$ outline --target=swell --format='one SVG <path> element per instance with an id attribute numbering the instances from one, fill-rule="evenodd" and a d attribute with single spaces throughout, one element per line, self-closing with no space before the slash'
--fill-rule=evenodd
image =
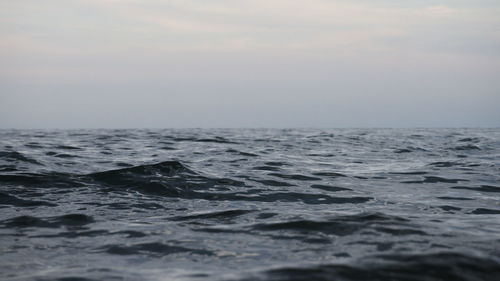
<path id="1" fill-rule="evenodd" d="M 225 178 L 220 178 L 204 176 L 197 173 L 188 168 L 178 161 L 166 161 L 161 163 L 146 165 L 142 165 L 126 168 L 89 174 L 82 176 L 82 178 L 92 183 L 117 189 L 126 190 L 133 190 L 149 194 L 180 198 L 193 199 L 208 199 L 213 198 L 219 192 L 227 191 L 229 186 L 244 186 L 243 182 Z"/>
<path id="2" fill-rule="evenodd" d="M 195 229 L 196 231 L 216 233 L 228 233 L 232 232 L 243 233 L 249 233 L 263 235 L 270 235 L 275 239 L 297 239 L 306 242 L 318 243 L 317 237 L 324 239 L 319 243 L 331 243 L 330 238 L 334 236 L 340 237 L 368 231 L 372 233 L 385 234 L 393 236 L 424 235 L 429 235 L 421 230 L 419 226 L 401 217 L 389 215 L 381 213 L 361 213 L 353 215 L 337 216 L 320 220 L 300 219 L 270 222 L 247 225 L 240 228 L 228 228 L 225 226 L 204 227 Z"/>
<path id="3" fill-rule="evenodd" d="M 0 151 L 0 160 L 4 160 L 10 162 L 12 161 L 17 162 L 23 162 L 33 164 L 41 165 L 41 163 L 40 163 L 34 159 L 30 158 L 19 152 L 15 151 Z"/>
<path id="4" fill-rule="evenodd" d="M 56 228 L 64 226 L 74 226 L 74 227 L 86 225 L 94 222 L 93 218 L 87 215 L 83 214 L 69 214 L 60 216 L 48 218 L 42 218 L 31 216 L 24 215 L 9 219 L 0 223 L 1 224 L 7 227 L 14 227 L 18 228 L 33 227 L 52 228 Z"/>
<path id="5" fill-rule="evenodd" d="M 9 205 L 19 207 L 27 207 L 46 206 L 53 207 L 58 205 L 53 203 L 43 201 L 22 199 L 15 196 L 0 192 L 0 205 Z"/>
<path id="6" fill-rule="evenodd" d="M 477 280 L 496 281 L 500 273 L 500 263 L 493 257 L 478 257 L 461 253 L 449 252 L 426 254 L 405 254 L 379 255 L 363 259 L 355 263 L 347 264 L 327 264 L 312 266 L 295 266 L 271 269 L 241 280 L 271 280 L 275 281 L 286 280 L 294 281 L 303 280 L 363 280 L 384 281 L 389 280 L 412 281 L 431 281 L 446 280 L 469 281 Z"/>
<path id="7" fill-rule="evenodd" d="M 80 182 L 80 177 L 77 175 L 51 172 L 51 173 L 40 174 L 36 173 L 24 173 L 6 174 L 0 175 L 0 183 L 27 186 L 34 186 L 42 188 L 49 187 L 76 187 L 83 186 L 85 183 Z"/>
<path id="8" fill-rule="evenodd" d="M 176 245 L 172 245 L 158 242 L 149 242 L 145 243 L 141 243 L 130 245 L 120 245 L 114 244 L 103 246 L 98 250 L 109 254 L 116 255 L 144 255 L 156 257 L 160 257 L 173 254 L 182 253 L 187 253 L 201 255 L 214 255 L 211 251 L 200 249 L 196 249 L 188 248 Z"/>
<path id="9" fill-rule="evenodd" d="M 83 175 L 59 173 L 51 172 L 43 174 L 31 173 L 24 173 L 6 174 L 0 175 L 0 183 L 28 186 L 45 187 L 68 187 L 96 185 L 103 187 L 107 187 L 125 189 L 134 189 L 155 194 L 170 195 L 180 194 L 198 189 L 205 189 L 214 188 L 231 185 L 232 186 L 242 186 L 242 182 L 224 178 L 213 178 L 200 175 L 186 167 L 178 161 L 166 161 L 161 163 L 146 165 L 141 165 L 119 169 L 93 173 Z"/>
<path id="10" fill-rule="evenodd" d="M 93 186 L 103 192 L 110 191 L 128 191 L 174 198 L 215 200 L 273 202 L 302 202 L 306 204 L 355 204 L 368 202 L 374 198 L 360 196 L 342 197 L 320 194 L 286 191 L 272 192 L 247 186 L 244 182 L 227 178 L 221 178 L 202 175 L 190 169 L 178 161 L 165 161 L 160 163 L 135 166 L 81 175 L 56 173 L 40 174 L 31 174 L 27 173 L 8 175 L 0 175 L 0 182 L 21 185 L 27 185 L 39 187 L 64 187 L 69 188 L 83 186 Z M 272 186 L 294 186 L 285 182 L 254 180 L 265 185 Z M 300 177 L 296 175 L 284 178 L 296 180 L 319 180 L 319 178 Z M 332 191 L 345 189 L 330 187 L 318 186 L 312 187 L 327 189 Z"/>

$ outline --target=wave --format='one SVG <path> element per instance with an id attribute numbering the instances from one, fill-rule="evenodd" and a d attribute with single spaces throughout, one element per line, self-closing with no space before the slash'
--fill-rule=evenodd
<path id="1" fill-rule="evenodd" d="M 468 144 L 468 145 L 457 146 L 450 149 L 458 151 L 477 150 L 481 150 L 481 148 L 475 145 Z"/>
<path id="2" fill-rule="evenodd" d="M 405 181 L 401 183 L 405 183 L 448 183 L 458 183 L 462 181 L 468 181 L 470 180 L 460 179 L 450 179 L 441 177 L 433 176 L 425 176 L 423 180 L 415 181 Z"/>
<path id="3" fill-rule="evenodd" d="M 94 222 L 93 217 L 83 214 L 68 214 L 65 215 L 47 218 L 42 218 L 31 216 L 19 216 L 2 222 L 2 224 L 8 227 L 19 227 L 17 228 L 32 227 L 55 228 L 64 226 L 69 227 L 76 227 L 86 225 Z"/>
<path id="4" fill-rule="evenodd" d="M 335 197 L 323 194 L 319 194 L 295 192 L 264 192 L 260 189 L 251 188 L 241 181 L 225 178 L 221 178 L 201 175 L 177 161 L 165 161 L 155 164 L 141 165 L 81 175 L 56 173 L 40 174 L 31 174 L 27 173 L 8 175 L 0 175 L 0 182 L 25 185 L 31 185 L 42 188 L 47 187 L 63 187 L 68 188 L 86 186 L 84 187 L 94 186 L 102 192 L 127 191 L 174 198 L 214 200 L 273 202 L 302 202 L 306 204 L 355 204 L 368 202 L 374 198 L 357 196 L 351 197 Z M 321 179 L 302 175 L 270 174 L 286 179 L 304 181 L 316 181 Z M 271 180 L 251 180 L 269 186 L 280 187 L 295 186 L 289 183 Z M 315 185 L 311 187 L 334 191 L 345 190 L 337 187 Z"/>
<path id="5" fill-rule="evenodd" d="M 348 177 L 345 175 L 340 173 L 332 172 L 315 172 L 311 174 L 314 174 L 312 175 L 321 176 L 330 177 L 334 178 L 339 177 Z"/>
<path id="6" fill-rule="evenodd" d="M 353 264 L 326 264 L 310 266 L 291 266 L 272 269 L 240 279 L 240 281 L 255 280 L 291 281 L 308 280 L 324 281 L 329 280 L 361 280 L 384 281 L 388 280 L 409 281 L 430 281 L 445 280 L 468 281 L 478 280 L 489 281 L 496 281 L 500 275 L 500 263 L 494 257 L 481 257 L 451 252 L 444 252 L 440 253 L 420 254 L 407 254 L 379 255 L 363 259 Z"/>
<path id="7" fill-rule="evenodd" d="M 15 161 L 24 162 L 32 164 L 40 165 L 42 164 L 34 159 L 28 157 L 19 152 L 13 151 L 0 151 L 0 159 L 11 162 L 9 161 Z"/>
<path id="8" fill-rule="evenodd" d="M 27 207 L 46 206 L 53 207 L 58 205 L 49 202 L 34 200 L 28 200 L 19 198 L 15 196 L 0 192 L 0 205 L 9 205 L 17 207 Z"/>
<path id="9" fill-rule="evenodd" d="M 193 171 L 177 161 L 166 161 L 161 163 L 146 165 L 142 165 L 126 168 L 88 174 L 83 177 L 91 182 L 110 187 L 128 190 L 134 190 L 145 193 L 165 196 L 170 197 L 196 199 L 217 199 L 218 193 L 212 191 L 227 191 L 229 186 L 244 186 L 243 182 L 225 178 L 219 178 L 203 176 Z"/>
<path id="10" fill-rule="evenodd" d="M 84 176 L 95 183 L 116 188 L 136 191 L 170 197 L 189 199 L 244 201 L 275 202 L 302 202 L 306 204 L 321 204 L 364 203 L 374 198 L 368 197 L 333 197 L 328 195 L 290 192 L 284 192 L 262 193 L 261 190 L 247 189 L 238 192 L 228 192 L 237 187 L 247 187 L 245 183 L 227 178 L 220 178 L 204 176 L 188 168 L 178 161 L 167 161 L 156 164 L 144 165 L 89 174 Z M 264 184 L 272 186 L 292 186 L 291 184 L 269 180 L 255 180 Z M 284 178 L 304 180 L 320 180 L 317 178 L 294 175 L 290 176 L 280 175 Z"/>
<path id="11" fill-rule="evenodd" d="M 196 214 L 185 216 L 179 216 L 171 218 L 170 220 L 177 221 L 200 220 L 228 220 L 256 211 L 252 210 L 241 210 L 235 209 L 237 210 L 232 210 L 218 211 L 206 213 Z"/>
<path id="12" fill-rule="evenodd" d="M 99 251 L 105 252 L 109 254 L 118 255 L 143 255 L 155 257 L 160 257 L 173 254 L 182 253 L 186 253 L 200 255 L 214 255 L 211 251 L 200 249 L 195 249 L 174 245 L 170 245 L 165 243 L 157 242 L 149 242 L 145 243 L 140 243 L 129 245 L 113 244 L 101 247 Z"/>
<path id="13" fill-rule="evenodd" d="M 454 186 L 449 188 L 456 189 L 469 190 L 485 192 L 489 192 L 496 193 L 500 192 L 500 187 L 494 186 L 484 185 L 482 185 L 478 187 L 460 186 Z"/>
<path id="14" fill-rule="evenodd" d="M 335 186 L 323 185 L 315 184 L 310 186 L 311 188 L 320 189 L 332 192 L 343 191 L 348 191 L 346 190 L 352 191 L 352 189 L 340 187 Z"/>
<path id="15" fill-rule="evenodd" d="M 35 186 L 40 188 L 53 187 L 79 187 L 85 185 L 80 180 L 78 175 L 51 172 L 51 173 L 40 174 L 36 173 L 26 173 L 6 174 L 0 175 L 0 183 L 6 184 L 10 184 L 28 186 Z"/>
<path id="16" fill-rule="evenodd" d="M 182 138 L 171 138 L 176 142 L 188 141 L 193 142 L 209 143 L 228 144 L 238 144 L 238 143 L 227 139 L 222 137 L 206 138 L 196 138 L 192 137 L 184 138 L 180 137 Z"/>
<path id="17" fill-rule="evenodd" d="M 280 222 L 253 225 L 251 229 L 262 231 L 286 231 L 315 234 L 321 233 L 331 235 L 342 236 L 349 235 L 366 228 L 373 228 L 380 232 L 384 232 L 394 234 L 392 227 L 397 226 L 398 233 L 394 233 L 403 235 L 408 234 L 426 234 L 423 232 L 415 229 L 411 229 L 406 219 L 395 216 L 391 216 L 380 213 L 361 213 L 361 214 L 342 216 L 337 216 L 327 220 L 316 221 L 314 220 L 300 220 Z"/>
<path id="18" fill-rule="evenodd" d="M 224 226 L 205 227 L 194 229 L 197 231 L 217 233 L 249 233 L 265 235 L 271 235 L 273 239 L 297 239 L 307 243 L 331 243 L 330 236 L 347 236 L 367 230 L 378 233 L 387 234 L 394 236 L 421 235 L 427 235 L 427 233 L 419 229 L 419 227 L 411 223 L 406 219 L 381 213 L 361 213 L 353 215 L 336 216 L 331 218 L 318 220 L 302 219 L 279 221 L 247 225 L 240 228 L 228 228 Z M 270 217 L 274 217 L 273 213 Z"/>

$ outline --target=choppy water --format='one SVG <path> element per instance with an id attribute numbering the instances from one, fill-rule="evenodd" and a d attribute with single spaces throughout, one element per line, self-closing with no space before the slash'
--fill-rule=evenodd
<path id="1" fill-rule="evenodd" d="M 146 130 L 0 131 L 0 279 L 5 280 L 500 280 L 500 129 L 448 129 L 392 130 L 338 129 L 334 130 Z"/>

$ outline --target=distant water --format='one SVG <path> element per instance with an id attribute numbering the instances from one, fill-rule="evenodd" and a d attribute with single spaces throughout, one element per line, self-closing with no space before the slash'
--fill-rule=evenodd
<path id="1" fill-rule="evenodd" d="M 379 129 L 285 130 L 124 130 L 32 131 L 0 130 L 0 280 L 455 280 L 500 280 L 500 129 L 429 129 L 401 130 Z"/>

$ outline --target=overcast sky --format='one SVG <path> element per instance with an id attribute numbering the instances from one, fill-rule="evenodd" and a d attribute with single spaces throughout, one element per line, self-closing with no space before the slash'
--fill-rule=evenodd
<path id="1" fill-rule="evenodd" d="M 145 128 L 213 127 L 500 127 L 500 0 L 410 0 L 404 1 L 348 0 L 33 0 L 0 0 L 0 128 Z"/>

